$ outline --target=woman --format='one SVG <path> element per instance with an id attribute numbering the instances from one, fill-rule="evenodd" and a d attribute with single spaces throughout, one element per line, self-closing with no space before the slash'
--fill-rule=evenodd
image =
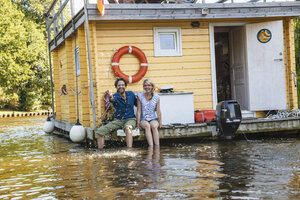
<path id="1" fill-rule="evenodd" d="M 159 146 L 159 138 L 158 127 L 161 128 L 162 126 L 161 116 L 160 105 L 160 98 L 158 94 L 154 93 L 155 87 L 154 83 L 149 79 L 145 79 L 147 80 L 144 80 L 143 85 L 144 92 L 138 94 L 137 105 L 137 128 L 141 127 L 145 129 L 145 132 L 147 140 L 149 146 L 153 146 L 153 144 Z"/>

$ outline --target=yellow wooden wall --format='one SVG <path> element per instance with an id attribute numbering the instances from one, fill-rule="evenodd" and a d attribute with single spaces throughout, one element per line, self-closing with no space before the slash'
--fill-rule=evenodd
<path id="1" fill-rule="evenodd" d="M 294 35 L 294 28 L 293 19 L 291 18 L 286 18 L 283 20 L 284 24 L 284 42 L 286 42 L 286 44 L 284 44 L 285 52 L 285 57 L 286 57 L 287 54 L 287 58 L 285 58 L 285 66 L 286 64 L 288 67 L 288 72 L 286 69 L 286 73 L 288 73 L 288 77 L 286 78 L 287 82 L 286 81 L 287 88 L 289 87 L 289 90 L 287 89 L 287 94 L 290 93 L 287 96 L 287 100 L 289 100 L 290 109 L 298 109 L 297 88 L 295 85 L 294 80 L 297 77 L 293 77 L 293 72 L 296 73 L 296 63 L 295 56 Z M 287 49 L 287 53 L 286 55 L 286 51 Z"/>
<path id="2" fill-rule="evenodd" d="M 84 28 L 80 27 L 75 34 L 65 39 L 64 43 L 56 50 L 52 52 L 53 57 L 54 83 L 54 87 L 56 119 L 61 120 L 67 121 L 71 123 L 76 123 L 77 118 L 79 117 L 80 123 L 86 126 L 90 126 L 90 114 L 89 88 L 88 90 L 89 81 L 87 65 L 86 40 Z M 78 91 L 76 87 L 75 62 L 75 58 L 74 49 L 77 45 L 79 48 L 80 74 L 77 78 L 78 82 Z M 68 95 L 61 94 L 61 89 L 63 85 L 66 85 Z M 81 92 L 78 96 L 78 108 L 79 116 L 77 116 L 77 95 L 73 92 Z M 72 92 L 71 87 L 73 90 Z"/>
<path id="3" fill-rule="evenodd" d="M 96 113 L 97 119 L 104 113 L 104 107 L 103 94 L 108 88 L 115 92 L 114 83 L 116 79 L 111 69 L 111 59 L 116 50 L 123 46 L 130 45 L 135 46 L 143 50 L 147 57 L 149 65 L 147 73 L 144 78 L 150 78 L 156 84 L 157 88 L 168 85 L 174 85 L 174 91 L 179 91 L 194 92 L 194 110 L 200 110 L 213 109 L 212 96 L 209 26 L 209 22 L 200 22 L 200 28 L 192 28 L 189 21 L 143 21 L 128 22 L 124 21 L 107 22 L 103 21 L 90 21 L 89 25 L 93 76 Z M 53 57 L 56 114 L 58 120 L 65 120 L 75 124 L 77 118 L 76 107 L 76 95 L 71 92 L 70 87 L 76 90 L 74 52 L 76 34 L 76 46 L 79 46 L 80 68 L 81 75 L 78 78 L 79 90 L 81 93 L 79 96 L 79 118 L 81 123 L 85 126 L 93 127 L 92 109 L 89 97 L 89 87 L 90 83 L 86 34 L 84 24 L 78 28 L 77 32 L 65 40 L 63 44 L 52 53 Z M 180 27 L 182 38 L 182 56 L 172 57 L 154 57 L 154 46 L 153 27 Z M 295 60 L 293 20 L 289 18 L 284 20 L 284 28 L 286 28 L 289 74 L 290 100 L 291 108 L 297 108 L 297 92 L 293 82 L 292 74 L 295 70 Z M 123 72 L 128 75 L 133 75 L 139 71 L 139 61 L 134 55 L 126 54 L 120 59 L 120 67 Z M 142 91 L 142 80 L 136 83 L 128 84 L 127 90 L 130 90 L 138 92 Z M 61 88 L 63 84 L 67 85 L 68 95 L 58 96 L 57 91 L 61 94 Z M 240 20 L 216 20 L 212 23 L 221 22 L 231 22 Z M 266 20 L 251 19 L 247 19 L 252 22 L 261 22 Z"/>
<path id="4" fill-rule="evenodd" d="M 75 84 L 74 77 L 75 79 L 75 73 L 73 69 L 74 63 L 74 56 L 72 42 L 71 38 L 67 38 L 64 45 L 58 50 L 53 52 L 53 58 L 54 80 L 54 86 L 55 104 L 56 118 L 60 120 L 68 121 L 69 122 L 74 123 L 76 118 L 75 101 L 75 97 L 74 93 L 70 90 L 71 86 L 74 90 Z M 66 84 L 66 90 L 67 94 L 62 94 L 62 86 Z"/>
<path id="5" fill-rule="evenodd" d="M 204 22 L 200 22 L 200 28 L 191 28 L 190 21 L 164 22 L 123 22 L 104 22 L 95 21 L 94 26 L 96 33 L 94 40 L 97 50 L 96 58 L 97 84 L 98 113 L 103 113 L 103 93 L 108 89 L 115 91 L 114 85 L 115 77 L 111 69 L 111 60 L 115 51 L 123 46 L 130 45 L 138 47 L 146 54 L 149 64 L 148 71 L 144 78 L 151 78 L 158 88 L 169 85 L 173 85 L 175 91 L 181 91 L 194 92 L 194 103 L 195 109 L 212 109 L 212 96 L 211 73 L 210 55 L 209 38 L 208 23 Z M 172 57 L 154 57 L 153 32 L 153 27 L 181 27 L 182 41 L 182 56 Z M 134 75 L 139 69 L 139 61 L 134 55 L 126 54 L 120 60 L 120 67 L 123 72 L 128 75 Z M 142 80 L 136 83 L 128 84 L 127 90 L 137 91 L 138 92 L 142 91 Z"/>
<path id="6" fill-rule="evenodd" d="M 56 119 L 61 120 L 62 118 L 61 102 L 61 98 L 58 96 L 58 92 L 61 93 L 59 88 L 60 84 L 59 71 L 59 65 L 58 50 L 56 50 L 52 52 L 53 66 L 53 75 L 54 89 L 53 87 L 54 93 L 53 91 L 54 99 L 54 103 L 56 115 Z"/>
<path id="7" fill-rule="evenodd" d="M 91 110 L 91 106 L 89 98 L 89 79 L 88 60 L 88 56 L 86 42 L 86 35 L 84 27 L 84 25 L 83 25 L 78 28 L 78 42 L 79 50 L 80 68 L 79 85 L 81 91 L 79 104 L 80 104 L 81 115 L 80 115 L 82 122 L 83 126 L 91 126 L 91 123 L 90 123 L 92 119 L 91 115 L 92 111 Z"/>

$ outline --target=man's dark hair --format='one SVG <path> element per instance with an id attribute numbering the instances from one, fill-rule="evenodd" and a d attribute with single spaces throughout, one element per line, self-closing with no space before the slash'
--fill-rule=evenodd
<path id="1" fill-rule="evenodd" d="M 115 84 L 115 87 L 116 89 L 119 81 L 123 81 L 125 83 L 125 87 L 127 87 L 127 83 L 125 79 L 121 78 L 117 78 L 117 81 L 116 79 L 114 86 Z"/>

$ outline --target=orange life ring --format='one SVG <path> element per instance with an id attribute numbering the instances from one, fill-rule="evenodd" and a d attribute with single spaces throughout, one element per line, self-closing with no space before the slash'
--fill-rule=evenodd
<path id="1" fill-rule="evenodd" d="M 124 79 L 129 83 L 133 83 L 138 81 L 142 79 L 146 73 L 148 68 L 148 64 L 147 59 L 143 51 L 138 48 L 134 46 L 124 46 L 117 50 L 117 52 L 113 55 L 112 62 L 112 69 L 114 73 L 116 76 Z M 119 63 L 120 58 L 125 54 L 128 54 L 126 53 L 131 53 L 138 57 L 140 62 L 140 69 L 135 75 L 131 76 L 129 76 L 125 74 L 120 70 Z"/>

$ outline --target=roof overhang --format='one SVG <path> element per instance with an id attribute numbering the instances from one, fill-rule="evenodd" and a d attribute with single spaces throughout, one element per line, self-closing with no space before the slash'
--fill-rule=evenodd
<path id="1" fill-rule="evenodd" d="M 96 4 L 87 4 L 88 20 L 111 21 L 123 21 L 152 20 L 202 20 L 235 19 L 260 18 L 272 18 L 293 17 L 300 16 L 300 1 L 296 2 L 279 2 L 257 3 L 223 3 L 201 4 L 105 4 L 105 15 L 101 16 L 97 8 Z M 50 51 L 55 49 L 85 21 L 84 9 L 81 9 L 63 28 L 60 32 L 54 35 L 54 39 L 49 40 Z M 50 19 L 47 24 L 49 28 L 49 21 L 53 23 L 54 19 Z"/>
<path id="2" fill-rule="evenodd" d="M 300 2 L 272 2 L 268 3 L 222 3 L 200 4 L 128 4 L 105 4 L 105 15 L 101 16 L 95 4 L 89 4 L 87 7 L 89 20 L 147 20 L 170 19 L 220 19 L 243 18 L 254 18 L 277 17 L 292 17 L 300 15 Z"/>

